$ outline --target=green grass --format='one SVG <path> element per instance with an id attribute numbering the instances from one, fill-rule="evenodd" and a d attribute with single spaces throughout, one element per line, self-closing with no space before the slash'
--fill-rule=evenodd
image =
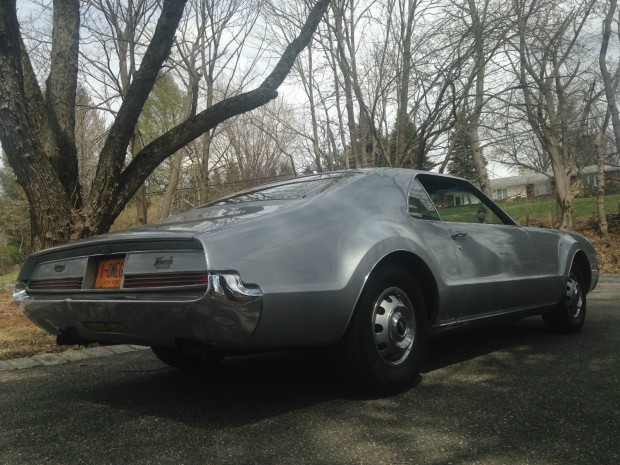
<path id="1" fill-rule="evenodd" d="M 550 199 L 548 200 L 534 200 L 508 201 L 499 203 L 502 209 L 518 222 L 524 224 L 529 217 L 530 220 L 554 220 L 556 217 L 556 199 Z M 595 218 L 597 214 L 597 197 L 587 197 L 574 199 L 573 206 L 573 221 L 581 221 Z M 618 213 L 620 198 L 620 194 L 605 196 L 605 205 L 607 213 Z"/>
<path id="2" fill-rule="evenodd" d="M 7 274 L 7 275 L 0 276 L 0 283 L 8 282 L 12 282 L 16 280 L 18 275 L 18 273 L 16 270 L 15 272 Z"/>

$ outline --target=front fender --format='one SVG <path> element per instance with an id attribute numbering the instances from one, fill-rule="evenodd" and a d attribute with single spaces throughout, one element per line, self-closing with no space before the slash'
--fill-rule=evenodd
<path id="1" fill-rule="evenodd" d="M 573 263 L 578 263 L 582 270 L 585 274 L 584 278 L 586 281 L 587 292 L 591 291 L 596 287 L 599 277 L 599 264 L 595 249 L 591 242 L 586 238 L 576 233 L 564 233 L 565 239 L 560 242 L 560 258 L 566 257 L 561 264 L 561 268 L 564 276 L 568 277 Z"/>

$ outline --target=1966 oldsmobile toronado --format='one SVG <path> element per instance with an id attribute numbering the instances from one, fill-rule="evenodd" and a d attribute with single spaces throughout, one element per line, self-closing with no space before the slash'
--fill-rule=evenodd
<path id="1" fill-rule="evenodd" d="M 108 344 L 127 343 L 148 345 L 163 362 L 181 369 L 195 369 L 215 363 L 224 356 L 253 351 L 331 346 L 350 380 L 370 392 L 388 392 L 404 389 L 414 381 L 425 352 L 428 337 L 442 331 L 503 319 L 541 315 L 550 331 L 570 333 L 581 329 L 586 315 L 586 294 L 595 287 L 599 276 L 597 256 L 591 244 L 578 234 L 520 226 L 468 181 L 454 177 L 404 169 L 373 169 L 318 174 L 269 184 L 233 195 L 150 226 L 84 240 L 34 254 L 23 264 L 14 296 L 24 314 L 43 329 L 57 336 L 58 344 L 98 342 Z"/>

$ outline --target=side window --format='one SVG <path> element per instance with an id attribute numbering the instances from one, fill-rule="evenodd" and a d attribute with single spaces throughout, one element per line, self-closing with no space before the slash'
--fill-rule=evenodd
<path id="1" fill-rule="evenodd" d="M 420 176 L 419 179 L 435 206 L 443 222 L 489 224 L 506 224 L 493 210 L 483 202 L 474 189 L 473 189 L 466 183 L 453 180 L 449 178 L 443 178 L 435 176 Z"/>
<path id="2" fill-rule="evenodd" d="M 414 179 L 411 184 L 409 192 L 408 203 L 408 207 L 409 215 L 414 218 L 439 221 L 440 219 L 435 207 L 421 184 L 415 179 Z"/>

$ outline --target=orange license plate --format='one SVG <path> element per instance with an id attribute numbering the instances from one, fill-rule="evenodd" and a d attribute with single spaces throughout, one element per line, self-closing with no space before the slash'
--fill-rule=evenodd
<path id="1" fill-rule="evenodd" d="M 124 257 L 103 259 L 99 261 L 95 284 L 95 289 L 116 289 L 120 288 L 122 280 L 124 267 Z"/>

